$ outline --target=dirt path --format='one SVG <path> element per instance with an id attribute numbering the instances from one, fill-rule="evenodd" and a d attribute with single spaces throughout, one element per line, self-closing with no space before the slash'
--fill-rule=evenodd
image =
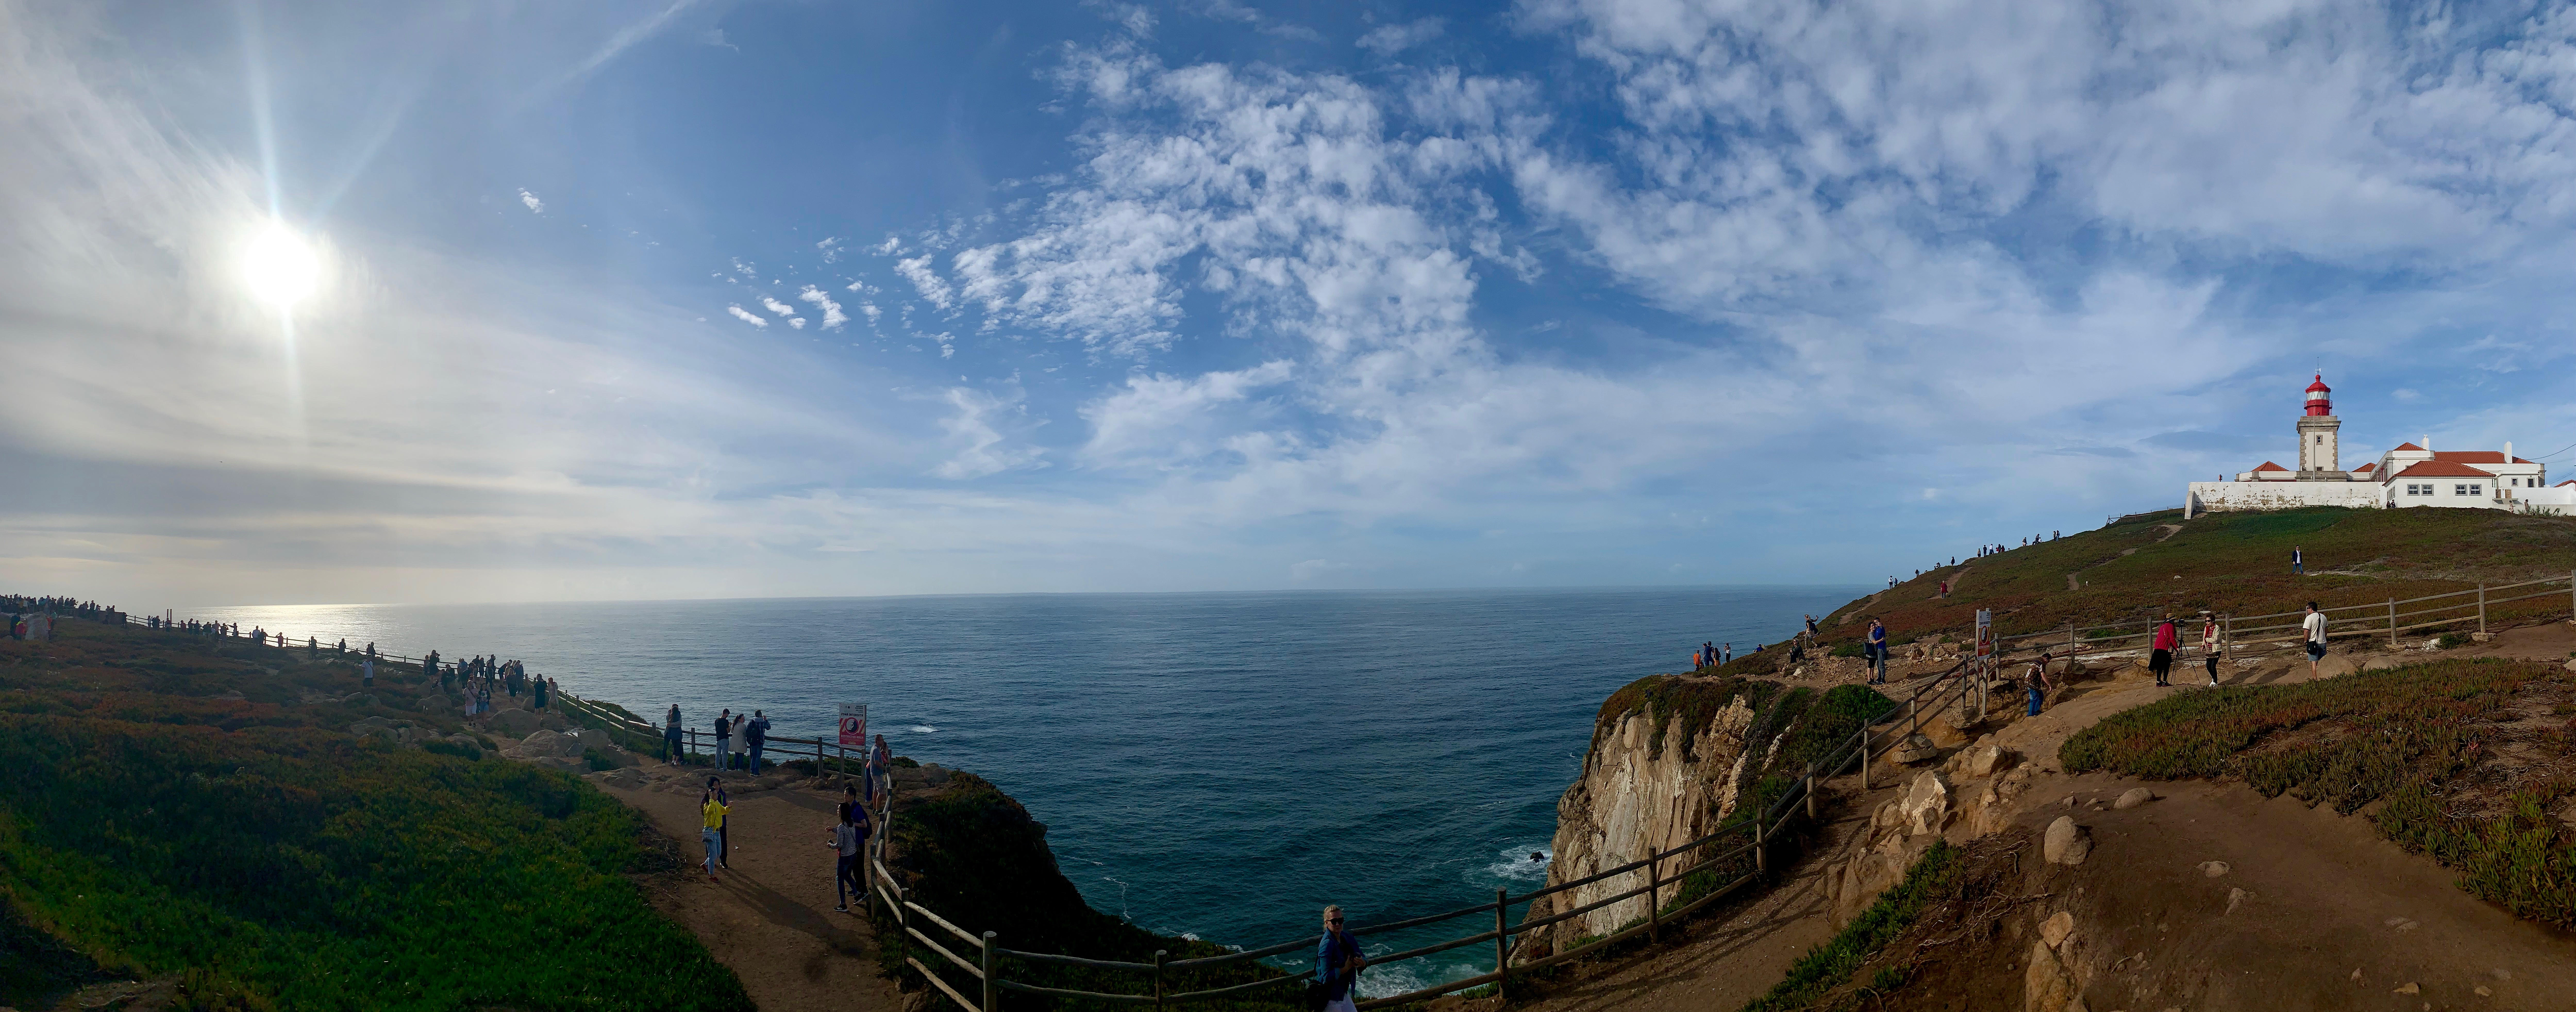
<path id="1" fill-rule="evenodd" d="M 833 852 L 825 846 L 835 817 L 835 798 L 823 792 L 786 788 L 732 795 L 730 868 L 713 881 L 693 870 L 672 890 L 652 897 L 656 907 L 695 933 L 719 961 L 734 970 L 759 1008 L 767 1012 L 819 1012 L 856 1009 L 894 1012 L 901 1004 L 895 988 L 876 974 L 874 933 L 855 897 L 850 914 L 834 912 Z M 646 814 L 656 828 L 680 842 L 685 856 L 700 857 L 696 789 L 679 792 L 619 788 L 594 777 L 599 789 Z"/>

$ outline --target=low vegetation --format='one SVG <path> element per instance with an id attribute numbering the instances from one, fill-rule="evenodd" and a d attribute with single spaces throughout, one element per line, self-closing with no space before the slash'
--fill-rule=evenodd
<path id="1" fill-rule="evenodd" d="M 255 647 L 238 640 L 65 621 L 57 643 L 0 642 L 0 769 L 0 875 L 13 932 L 49 939 L 48 961 L 0 972 L 0 1002 L 32 1004 L 100 972 L 180 979 L 186 1007 L 212 1009 L 749 1009 L 741 984 L 690 935 L 649 907 L 635 880 L 679 864 L 630 811 L 568 775 L 482 758 L 479 748 L 408 749 L 346 730 L 368 716 L 450 733 L 458 728 L 416 687 L 381 674 L 372 693 L 358 694 L 354 670 L 330 653 Z"/>
<path id="2" fill-rule="evenodd" d="M 1834 937 L 1812 949 L 1793 964 L 1781 982 L 1745 1006 L 1745 1012 L 1769 1012 L 1813 1007 L 1837 990 L 1882 949 L 1905 933 L 1927 905 L 1955 890 L 1959 878 L 1960 852 L 1946 843 L 1936 843 L 1920 857 L 1902 882 L 1891 888 Z M 1875 983 L 1883 989 L 1895 984 L 1883 974 Z"/>
<path id="3" fill-rule="evenodd" d="M 2576 929 L 2576 836 L 2566 819 L 2576 778 L 2576 723 L 2561 720 L 2572 692 L 2567 672 L 2551 665 L 2495 660 L 2441 660 L 2315 682 L 2183 694 L 2109 717 L 2066 741 L 2059 758 L 2071 774 L 2100 769 L 2153 778 L 2237 776 L 2267 796 L 2288 795 L 2346 813 L 2367 811 L 2383 835 L 2463 873 L 2462 888 L 2534 920 Z"/>

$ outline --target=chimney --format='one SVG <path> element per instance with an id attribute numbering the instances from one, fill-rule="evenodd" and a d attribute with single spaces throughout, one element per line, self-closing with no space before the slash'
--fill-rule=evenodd
<path id="1" fill-rule="evenodd" d="M 2506 463 L 2510 464 L 2514 459 L 2511 442 L 2507 440 L 2504 444 L 2504 454 L 2507 459 Z"/>
<path id="2" fill-rule="evenodd" d="M 2421 445 L 2426 452 L 2432 452 L 2432 441 L 2428 433 L 2422 437 Z"/>

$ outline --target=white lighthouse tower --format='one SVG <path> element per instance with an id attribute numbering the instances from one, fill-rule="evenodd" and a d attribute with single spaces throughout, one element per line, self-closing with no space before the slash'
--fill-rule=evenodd
<path id="1" fill-rule="evenodd" d="M 2321 371 L 2306 391 L 2305 410 L 2297 425 L 2299 444 L 2298 464 L 2294 481 L 2350 481 L 2350 475 L 2339 467 L 2338 435 L 2340 420 L 2332 414 L 2331 390 L 2322 380 Z"/>

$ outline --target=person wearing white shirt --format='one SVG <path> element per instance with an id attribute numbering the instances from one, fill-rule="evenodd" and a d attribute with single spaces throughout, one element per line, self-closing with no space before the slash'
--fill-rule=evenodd
<path id="1" fill-rule="evenodd" d="M 2306 614 L 2302 623 L 2306 638 L 2306 648 L 2311 667 L 2311 676 L 2316 677 L 2318 665 L 2327 652 L 2326 620 L 2316 602 L 2310 601 L 2305 605 Z"/>

